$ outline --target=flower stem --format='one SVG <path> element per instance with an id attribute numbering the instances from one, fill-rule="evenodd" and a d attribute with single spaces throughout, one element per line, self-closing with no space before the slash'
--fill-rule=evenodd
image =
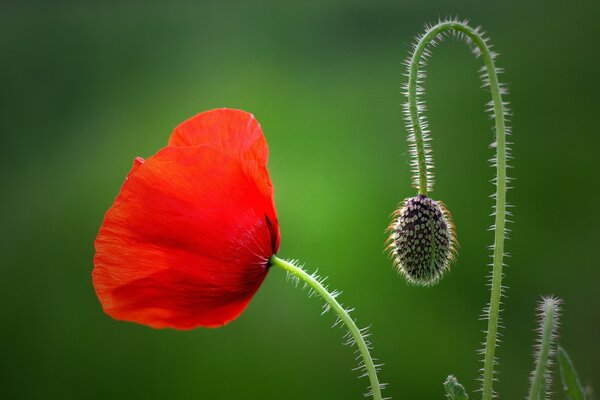
<path id="1" fill-rule="evenodd" d="M 507 146 L 506 141 L 507 127 L 504 119 L 508 111 L 502 97 L 504 92 L 499 83 L 494 58 L 487 41 L 479 30 L 472 28 L 464 22 L 452 20 L 441 22 L 431 27 L 418 39 L 408 63 L 409 77 L 407 88 L 408 103 L 406 109 L 409 130 L 412 135 L 411 140 L 416 159 L 412 163 L 418 175 L 414 181 L 418 184 L 419 194 L 426 194 L 431 188 L 430 176 L 433 164 L 427 142 L 426 120 L 421 114 L 424 109 L 424 104 L 420 102 L 419 97 L 423 90 L 420 86 L 425 75 L 421 69 L 429 53 L 429 49 L 450 32 L 464 39 L 483 59 L 485 66 L 485 85 L 489 87 L 492 99 L 492 110 L 494 115 L 496 140 L 495 145 L 497 152 L 495 161 L 496 175 L 495 211 L 493 265 L 489 307 L 487 311 L 488 323 L 484 360 L 482 396 L 483 400 L 490 400 L 493 395 L 495 352 L 497 341 L 502 284 L 506 215 L 506 160 Z"/>
<path id="2" fill-rule="evenodd" d="M 336 295 L 329 292 L 317 278 L 313 275 L 308 274 L 305 270 L 291 262 L 283 260 L 273 255 L 270 260 L 270 265 L 279 267 L 306 284 L 325 300 L 328 305 L 338 316 L 345 325 L 352 336 L 357 346 L 363 361 L 365 369 L 370 381 L 371 394 L 374 400 L 382 400 L 381 387 L 377 375 L 377 368 L 370 354 L 368 345 L 361 331 L 350 316 L 348 312 L 336 299 Z"/>
<path id="3" fill-rule="evenodd" d="M 560 300 L 553 297 L 548 297 L 543 299 L 539 307 L 540 319 L 539 332 L 540 336 L 536 348 L 536 365 L 531 377 L 531 384 L 528 399 L 533 400 L 545 399 L 547 397 L 543 394 L 550 385 L 550 373 L 549 369 L 550 365 L 550 358 L 552 358 L 555 352 L 556 334 L 560 309 Z"/>

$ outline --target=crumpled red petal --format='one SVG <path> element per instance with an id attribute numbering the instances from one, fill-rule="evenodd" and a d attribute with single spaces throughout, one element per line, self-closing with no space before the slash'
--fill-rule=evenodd
<path id="1" fill-rule="evenodd" d="M 136 322 L 158 328 L 190 329 L 198 326 L 213 327 L 224 325 L 242 312 L 264 279 L 268 270 L 268 260 L 279 248 L 279 232 L 273 200 L 273 191 L 266 165 L 266 158 L 256 162 L 250 172 L 246 163 L 251 156 L 237 148 L 227 154 L 213 147 L 195 145 L 191 147 L 168 147 L 146 160 L 137 159 L 113 205 L 107 213 L 95 243 L 96 251 L 93 280 L 96 291 L 105 311 L 114 318 Z"/>
<path id="2" fill-rule="evenodd" d="M 234 109 L 220 108 L 197 114 L 182 123 L 175 128 L 169 140 L 169 146 L 184 147 L 209 146 L 239 160 L 245 173 L 249 175 L 255 175 L 260 174 L 259 170 L 266 167 L 268 160 L 268 147 L 260 125 L 253 115 L 244 111 Z M 257 182 L 264 191 L 272 191 L 271 181 Z M 274 211 L 269 216 L 278 231 L 277 217 Z M 279 231 L 274 244 L 275 249 L 279 247 Z"/>
<path id="3" fill-rule="evenodd" d="M 237 158 L 253 161 L 266 166 L 268 159 L 268 147 L 260 126 L 252 114 L 239 110 L 221 108 L 201 113 L 185 121 L 175 128 L 169 140 L 169 146 L 187 147 L 196 146 L 209 146 Z"/>

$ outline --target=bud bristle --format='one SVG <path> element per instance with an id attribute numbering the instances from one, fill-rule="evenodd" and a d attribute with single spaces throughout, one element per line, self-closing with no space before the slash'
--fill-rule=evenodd
<path id="1" fill-rule="evenodd" d="M 389 228 L 390 232 L 388 249 L 389 249 L 396 269 L 402 274 L 409 283 L 422 286 L 430 286 L 436 284 L 450 267 L 455 258 L 457 244 L 454 226 L 449 212 L 441 201 L 436 201 L 424 195 L 420 195 L 404 200 L 399 209 L 394 212 L 392 222 Z"/>

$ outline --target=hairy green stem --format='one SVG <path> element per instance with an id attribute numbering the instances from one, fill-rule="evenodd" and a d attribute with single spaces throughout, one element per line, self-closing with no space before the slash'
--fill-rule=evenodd
<path id="1" fill-rule="evenodd" d="M 280 268 L 304 282 L 320 296 L 321 296 L 330 307 L 338 316 L 345 325 L 352 336 L 358 348 L 363 360 L 365 369 L 370 381 L 371 394 L 374 400 L 382 400 L 381 388 L 377 374 L 377 369 L 369 352 L 369 348 L 361 331 L 357 326 L 344 307 L 336 300 L 335 295 L 331 294 L 315 277 L 309 274 L 301 268 L 290 262 L 281 259 L 275 256 L 272 256 L 269 264 Z"/>
<path id="2" fill-rule="evenodd" d="M 420 63 L 426 53 L 428 47 L 434 40 L 438 40 L 445 32 L 452 31 L 465 36 L 479 51 L 484 61 L 487 77 L 492 98 L 495 126 L 497 155 L 496 156 L 495 230 L 490 302 L 487 312 L 488 320 L 487 335 L 485 343 L 482 396 L 483 400 L 490 400 L 493 395 L 493 388 L 495 350 L 497 343 L 499 316 L 502 288 L 503 266 L 506 214 L 506 139 L 505 106 L 502 100 L 502 92 L 498 81 L 497 72 L 494 62 L 494 57 L 481 33 L 462 22 L 454 21 L 444 21 L 430 28 L 416 43 L 409 65 L 408 98 L 408 115 L 414 137 L 419 177 L 419 194 L 427 195 L 428 183 L 427 168 L 433 165 L 428 165 L 418 102 L 418 85 L 420 77 Z"/>
<path id="3" fill-rule="evenodd" d="M 544 298 L 540 306 L 540 326 L 539 328 L 540 336 L 537 347 L 536 356 L 536 365 L 531 378 L 531 383 L 528 400 L 539 400 L 545 398 L 544 394 L 549 376 L 549 358 L 553 355 L 554 351 L 553 347 L 558 323 L 560 300 L 552 297 Z"/>

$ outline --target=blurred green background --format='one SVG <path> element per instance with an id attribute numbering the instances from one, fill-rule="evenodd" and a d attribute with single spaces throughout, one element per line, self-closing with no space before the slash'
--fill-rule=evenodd
<path id="1" fill-rule="evenodd" d="M 461 42 L 447 41 L 433 54 L 427 84 L 437 178 L 434 198 L 443 199 L 454 215 L 461 247 L 457 265 L 436 288 L 410 288 L 394 272 L 384 252 L 385 230 L 397 202 L 412 194 L 399 86 L 404 82 L 402 62 L 424 23 L 451 14 L 484 26 L 501 57 L 513 107 L 515 189 L 509 193 L 509 202 L 516 204 L 507 275 L 507 293 L 497 389 L 503 399 L 525 397 L 531 368 L 535 305 L 541 294 L 555 294 L 566 300 L 561 337 L 585 382 L 600 388 L 600 313 L 598 244 L 600 220 L 597 209 L 599 158 L 598 2 L 586 1 L 371 1 L 159 3 L 107 2 L 3 2 L 0 6 L 0 175 L 2 191 L 0 198 L 0 399 L 281 399 L 360 399 L 368 381 L 356 379 L 352 350 L 341 345 L 342 329 L 332 329 L 333 316 L 319 316 L 321 303 L 291 285 L 280 270 L 273 270 L 245 313 L 223 329 L 176 332 L 114 321 L 102 312 L 91 283 L 94 237 L 135 156 L 148 157 L 164 146 L 173 127 L 194 114 L 220 106 L 252 111 L 262 125 L 271 149 L 270 164 L 282 233 L 280 256 L 297 258 L 329 277 L 332 286 L 344 291 L 341 301 L 355 308 L 359 325 L 371 324 L 376 357 L 385 363 L 381 376 L 394 399 L 442 399 L 444 377 L 453 372 L 471 392 L 478 388 L 479 350 L 485 325 L 478 318 L 489 295 L 486 288 L 491 202 L 491 123 L 483 110 L 489 96 L 480 86 L 476 72 L 480 65 Z"/>

